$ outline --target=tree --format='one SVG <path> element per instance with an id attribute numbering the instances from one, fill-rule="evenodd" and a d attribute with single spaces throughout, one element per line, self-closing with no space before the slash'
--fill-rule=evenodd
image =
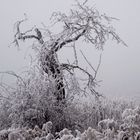
<path id="1" fill-rule="evenodd" d="M 26 21 L 28 19 L 26 18 L 24 19 L 19 21 L 15 24 L 16 29 L 16 33 L 14 37 L 14 42 L 18 47 L 19 45 L 19 41 L 25 41 L 28 39 L 33 39 L 37 41 L 39 52 L 39 57 L 38 59 L 42 69 L 49 77 L 50 78 L 54 80 L 56 91 L 55 89 L 54 95 L 55 95 L 58 102 L 64 101 L 66 97 L 66 91 L 64 79 L 65 79 L 63 72 L 63 71 L 67 71 L 71 74 L 73 74 L 75 69 L 77 69 L 81 71 L 87 75 L 88 77 L 87 84 L 84 91 L 88 88 L 90 92 L 94 94 L 97 97 L 101 96 L 95 89 L 95 87 L 97 83 L 96 78 L 99 67 L 101 62 L 101 57 L 100 59 L 97 68 L 94 68 L 89 62 L 83 54 L 83 56 L 94 72 L 94 75 L 91 74 L 86 70 L 82 68 L 78 65 L 77 54 L 76 49 L 74 49 L 75 55 L 75 64 L 64 63 L 60 63 L 58 59 L 57 54 L 59 50 L 63 49 L 63 47 L 69 44 L 69 45 L 73 45 L 73 47 L 79 47 L 74 45 L 78 40 L 84 40 L 85 42 L 93 44 L 93 46 L 97 49 L 103 49 L 103 47 L 106 41 L 111 37 L 119 43 L 126 45 L 123 41 L 116 33 L 113 27 L 109 24 L 114 18 L 106 16 L 105 14 L 101 15 L 95 8 L 91 8 L 87 5 L 87 1 L 86 1 L 82 4 L 77 1 L 75 6 L 77 7 L 72 9 L 71 8 L 69 16 L 64 13 L 58 12 L 59 13 L 54 12 L 52 15 L 51 20 L 53 20 L 54 24 L 54 26 L 60 24 L 62 25 L 62 29 L 60 33 L 56 34 L 54 34 L 48 29 L 43 24 L 43 30 L 40 29 L 36 27 L 34 27 L 31 29 L 24 32 L 22 32 L 20 27 L 22 23 Z"/>

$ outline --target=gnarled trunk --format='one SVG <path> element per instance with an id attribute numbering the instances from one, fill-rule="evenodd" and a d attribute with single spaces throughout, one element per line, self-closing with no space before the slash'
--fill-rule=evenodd
<path id="1" fill-rule="evenodd" d="M 51 51 L 46 50 L 49 51 L 44 53 L 46 54 L 42 57 L 41 64 L 44 71 L 46 73 L 49 75 L 51 75 L 51 76 L 55 82 L 55 89 L 56 87 L 55 91 L 54 95 L 55 95 L 58 102 L 63 101 L 61 100 L 65 99 L 65 92 L 63 80 L 63 75 L 61 69 L 59 65 L 59 63 L 56 58 L 54 53 Z"/>

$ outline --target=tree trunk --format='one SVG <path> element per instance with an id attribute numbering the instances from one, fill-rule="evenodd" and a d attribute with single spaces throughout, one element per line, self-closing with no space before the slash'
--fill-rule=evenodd
<path id="1" fill-rule="evenodd" d="M 42 62 L 42 65 L 41 63 L 42 67 L 46 74 L 47 73 L 48 75 L 52 75 L 51 76 L 55 82 L 55 87 L 56 89 L 54 95 L 55 95 L 58 102 L 63 101 L 61 100 L 65 99 L 65 92 L 63 80 L 63 75 L 58 62 L 56 58 L 54 53 L 51 51 L 48 52 L 44 54 L 46 55 L 41 58 L 44 59 L 40 62 Z M 44 58 L 45 56 L 45 60 Z"/>

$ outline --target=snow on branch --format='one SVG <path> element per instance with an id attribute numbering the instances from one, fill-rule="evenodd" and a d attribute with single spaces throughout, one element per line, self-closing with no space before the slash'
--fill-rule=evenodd
<path id="1" fill-rule="evenodd" d="M 127 46 L 125 43 L 119 36 L 115 31 L 111 24 L 112 20 L 116 20 L 115 18 L 109 17 L 104 14 L 100 14 L 95 8 L 96 7 L 90 7 L 86 4 L 88 4 L 87 0 L 86 0 L 81 4 L 80 2 L 76 1 L 76 3 L 73 8 L 68 15 L 64 13 L 59 12 L 55 12 L 52 14 L 51 21 L 53 22 L 53 26 L 59 25 L 60 24 L 62 28 L 61 29 L 59 33 L 54 33 L 43 24 L 44 31 L 42 28 L 38 28 L 34 27 L 24 32 L 22 32 L 20 27 L 23 22 L 27 21 L 27 20 L 26 16 L 25 19 L 18 21 L 15 25 L 16 32 L 14 38 L 14 42 L 18 47 L 19 45 L 19 41 L 24 41 L 28 39 L 35 39 L 39 43 L 38 47 L 40 51 L 39 52 L 39 58 L 38 58 L 40 66 L 41 66 L 45 73 L 52 75 L 53 78 L 55 78 L 56 84 L 58 89 L 56 90 L 64 89 L 64 85 L 63 81 L 65 78 L 63 74 L 63 70 L 66 70 L 72 73 L 72 70 L 77 69 L 83 72 L 89 77 L 88 80 L 87 86 L 94 94 L 98 95 L 100 94 L 95 91 L 95 87 L 97 84 L 97 79 L 96 81 L 97 73 L 98 72 L 101 62 L 101 55 L 99 61 L 97 68 L 94 68 L 90 63 L 82 52 L 81 51 L 82 55 L 88 64 L 92 69 L 94 71 L 94 75 L 91 74 L 82 68 L 78 65 L 78 59 L 76 51 L 76 48 L 78 48 L 78 46 L 74 46 L 74 53 L 76 65 L 70 64 L 66 64 L 60 63 L 57 57 L 57 52 L 65 46 L 69 44 L 71 45 L 76 43 L 77 41 L 82 40 L 86 42 L 86 43 L 90 43 L 97 49 L 103 49 L 104 46 L 107 40 L 111 38 L 119 43 L 121 43 L 125 46 Z"/>

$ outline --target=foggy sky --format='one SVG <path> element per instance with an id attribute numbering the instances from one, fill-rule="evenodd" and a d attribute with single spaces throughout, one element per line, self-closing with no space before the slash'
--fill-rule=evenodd
<path id="1" fill-rule="evenodd" d="M 113 24 L 116 29 L 116 31 L 120 36 L 127 44 L 128 48 L 123 46 L 120 44 L 116 44 L 116 42 L 110 41 L 107 42 L 102 52 L 96 50 L 90 46 L 87 50 L 87 47 L 84 53 L 92 64 L 95 65 L 95 60 L 98 61 L 98 54 L 102 53 L 102 63 L 98 75 L 98 79 L 102 80 L 101 87 L 98 88 L 100 92 L 108 96 L 115 97 L 133 97 L 140 98 L 140 46 L 139 48 L 140 40 L 139 34 L 140 32 L 140 19 L 139 15 L 140 11 L 140 4 L 139 0 L 89 0 L 89 4 L 95 6 L 101 13 L 105 13 L 109 16 L 115 17 L 121 20 L 117 21 L 114 21 Z M 1 17 L 0 26 L 0 71 L 12 70 L 13 71 L 19 71 L 28 64 L 28 59 L 25 59 L 26 55 L 26 51 L 23 46 L 19 52 L 16 47 L 8 48 L 8 45 L 12 42 L 13 36 L 13 26 L 16 21 L 23 18 L 25 12 L 28 16 L 30 25 L 37 25 L 39 26 L 41 22 L 47 24 L 52 13 L 52 12 L 57 11 L 67 12 L 71 6 L 74 2 L 74 0 L 10 0 L 0 0 L 0 19 Z M 65 57 L 70 57 L 69 53 L 65 52 L 67 53 Z M 62 55 L 59 57 L 63 57 Z"/>

